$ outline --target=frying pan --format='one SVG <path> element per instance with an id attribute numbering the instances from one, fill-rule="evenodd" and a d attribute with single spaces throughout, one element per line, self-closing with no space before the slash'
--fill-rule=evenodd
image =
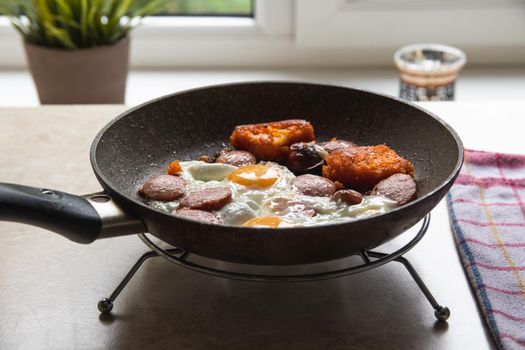
<path id="1" fill-rule="evenodd" d="M 371 92 L 336 86 L 287 82 L 254 82 L 213 86 L 181 92 L 156 99 L 123 113 L 102 129 L 93 141 L 90 158 L 94 173 L 105 191 L 97 194 L 78 196 L 57 191 L 10 184 L 0 184 L 0 220 L 28 223 L 52 230 L 76 242 L 89 243 L 97 239 L 147 232 L 170 244 L 199 255 L 215 259 L 240 263 L 277 265 L 311 263 L 341 258 L 376 247 L 397 236 L 421 220 L 445 195 L 458 174 L 463 161 L 463 147 L 457 134 L 445 123 L 427 111 L 400 100 Z M 383 214 L 344 223 L 305 227 L 275 228 L 249 228 L 207 224 L 177 217 L 147 206 L 136 190 L 152 175 L 163 173 L 169 161 L 195 159 L 202 155 L 211 155 L 222 148 L 236 125 L 287 119 L 300 118 L 308 120 L 314 125 L 317 140 L 322 141 L 335 137 L 349 140 L 361 145 L 387 144 L 414 164 L 418 196 L 416 200 Z"/>

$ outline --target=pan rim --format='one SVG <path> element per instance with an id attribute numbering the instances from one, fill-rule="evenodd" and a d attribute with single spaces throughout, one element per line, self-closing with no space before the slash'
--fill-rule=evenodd
<path id="1" fill-rule="evenodd" d="M 335 227 L 346 226 L 350 228 L 353 224 L 359 223 L 368 220 L 374 220 L 380 217 L 385 217 L 398 214 L 433 196 L 453 181 L 457 176 L 463 164 L 464 158 L 464 146 L 458 134 L 449 124 L 433 113 L 419 106 L 414 103 L 395 96 L 368 90 L 332 84 L 322 84 L 309 82 L 295 81 L 283 81 L 259 80 L 255 81 L 233 82 L 221 84 L 210 85 L 189 89 L 168 94 L 146 101 L 121 113 L 106 124 L 97 134 L 93 140 L 90 149 L 90 162 L 93 170 L 99 181 L 121 197 L 146 210 L 152 211 L 176 221 L 197 224 L 210 227 L 241 228 L 247 232 L 259 232 L 263 231 L 275 233 L 280 232 L 292 232 L 307 229 L 313 231 L 318 228 Z M 437 121 L 440 124 L 451 134 L 457 146 L 458 152 L 458 158 L 453 170 L 448 177 L 432 190 L 423 196 L 416 199 L 408 203 L 392 209 L 385 213 L 380 213 L 346 222 L 306 226 L 297 226 L 277 228 L 259 227 L 247 227 L 228 225 L 219 225 L 178 217 L 152 207 L 143 202 L 134 199 L 122 192 L 115 190 L 115 185 L 103 173 L 99 167 L 96 157 L 96 151 L 100 140 L 103 136 L 112 126 L 135 111 L 161 100 L 189 93 L 215 88 L 249 85 L 277 85 L 308 85 L 317 87 L 340 88 L 378 96 L 404 104 L 416 109 L 426 114 Z"/>

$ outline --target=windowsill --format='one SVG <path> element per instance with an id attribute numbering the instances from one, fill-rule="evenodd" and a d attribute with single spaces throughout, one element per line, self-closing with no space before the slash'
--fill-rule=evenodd
<path id="1" fill-rule="evenodd" d="M 133 106 L 154 98 L 171 93 L 201 86 L 243 81 L 277 80 L 300 81 L 340 85 L 371 90 L 391 95 L 397 95 L 398 91 L 397 72 L 393 69 L 339 69 L 244 69 L 240 70 L 224 69 L 150 70 L 132 70 L 129 76 L 127 88 L 126 102 L 127 106 Z M 481 100 L 504 101 L 522 99 L 525 94 L 525 67 L 519 68 L 473 68 L 463 71 L 456 86 L 456 100 L 462 102 L 483 101 Z M 0 71 L 0 106 L 35 106 L 39 105 L 35 87 L 29 72 L 22 70 Z"/>
<path id="2" fill-rule="evenodd" d="M 229 35 L 256 34 L 260 32 L 257 22 L 254 18 L 242 17 L 201 17 L 197 16 L 191 17 L 182 17 L 170 16 L 168 17 L 150 17 L 144 18 L 138 30 L 141 36 L 155 35 L 156 36 L 168 35 L 172 36 L 177 35 L 181 36 L 189 33 L 192 35 Z"/>

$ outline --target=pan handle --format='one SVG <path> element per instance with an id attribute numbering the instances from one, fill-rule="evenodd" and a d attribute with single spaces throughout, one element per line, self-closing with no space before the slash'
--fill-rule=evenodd
<path id="1" fill-rule="evenodd" d="M 145 232 L 144 224 L 140 220 L 129 215 L 116 205 L 109 195 L 103 192 L 84 196 L 78 196 L 50 189 L 30 187 L 14 184 L 0 183 L 0 221 L 11 221 L 34 225 L 53 231 L 75 242 L 87 244 L 97 239 L 126 235 Z"/>

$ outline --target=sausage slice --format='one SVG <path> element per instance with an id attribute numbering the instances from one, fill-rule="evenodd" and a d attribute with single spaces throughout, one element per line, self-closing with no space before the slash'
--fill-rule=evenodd
<path id="1" fill-rule="evenodd" d="M 198 221 L 216 224 L 221 224 L 222 220 L 215 215 L 211 213 L 206 211 L 186 208 L 182 208 L 175 210 L 172 214 L 179 217 L 192 219 Z"/>
<path id="2" fill-rule="evenodd" d="M 313 142 L 307 143 L 302 142 L 290 145 L 290 152 L 288 156 L 287 162 L 287 166 L 291 171 L 303 173 L 309 170 L 312 170 L 318 166 L 320 167 L 323 163 L 323 158 L 319 154 Z"/>
<path id="3" fill-rule="evenodd" d="M 223 163 L 232 165 L 238 167 L 240 167 L 256 163 L 256 159 L 254 155 L 248 151 L 236 150 L 225 149 L 220 152 L 216 160 L 217 163 Z"/>
<path id="4" fill-rule="evenodd" d="M 293 179 L 292 185 L 296 187 L 299 192 L 305 195 L 312 196 L 322 196 L 327 197 L 332 195 L 336 191 L 336 187 L 335 183 L 328 179 L 317 175 L 305 174 L 306 175 L 301 175 Z"/>
<path id="5" fill-rule="evenodd" d="M 150 179 L 138 190 L 139 194 L 151 200 L 166 201 L 171 201 L 176 199 L 184 195 L 186 188 L 187 183 L 184 179 L 177 176 L 167 175 L 160 175 Z"/>
<path id="6" fill-rule="evenodd" d="M 226 187 L 215 187 L 198 190 L 188 193 L 181 201 L 179 206 L 192 209 L 206 210 L 205 211 L 219 210 L 230 201 L 232 197 L 232 193 L 230 189 Z"/>
<path id="7" fill-rule="evenodd" d="M 404 174 L 398 173 L 400 174 L 395 174 L 381 181 L 372 189 L 371 194 L 374 195 L 378 195 L 394 201 L 401 205 L 410 202 L 416 198 L 416 185 L 414 180 L 410 175 Z"/>
<path id="8" fill-rule="evenodd" d="M 336 192 L 331 196 L 331 200 L 336 202 L 340 201 L 349 205 L 353 205 L 360 204 L 363 200 L 363 195 L 360 193 L 354 190 L 348 189 L 344 190 L 340 190 Z"/>

